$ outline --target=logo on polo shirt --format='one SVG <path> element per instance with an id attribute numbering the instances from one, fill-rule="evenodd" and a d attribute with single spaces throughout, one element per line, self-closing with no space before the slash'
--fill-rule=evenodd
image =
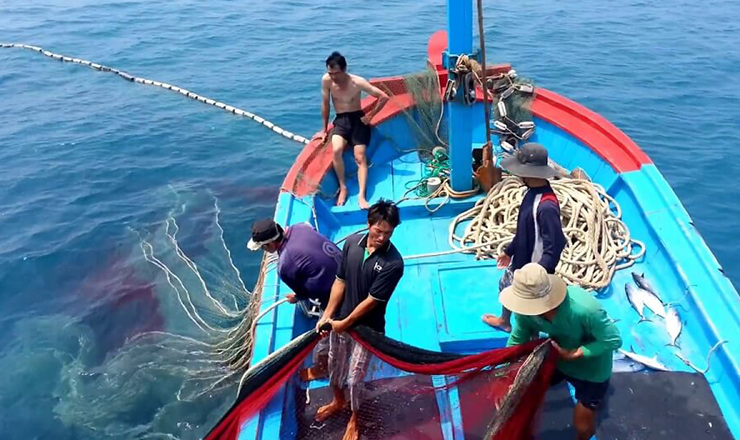
<path id="1" fill-rule="evenodd" d="M 382 266 L 377 262 L 376 262 L 373 269 L 377 272 L 380 273 L 382 269 Z"/>
<path id="2" fill-rule="evenodd" d="M 328 241 L 323 243 L 322 248 L 322 252 L 329 257 L 334 260 L 337 264 L 341 264 L 342 253 L 334 243 Z"/>

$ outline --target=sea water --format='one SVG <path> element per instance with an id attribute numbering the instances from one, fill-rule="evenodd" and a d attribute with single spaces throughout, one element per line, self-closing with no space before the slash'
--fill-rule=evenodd
<path id="1" fill-rule="evenodd" d="M 1 439 L 51 438 L 56 439 L 199 438 L 220 416 L 234 398 L 234 386 L 209 390 L 205 375 L 210 368 L 198 342 L 206 337 L 192 313 L 195 306 L 203 320 L 219 328 L 233 325 L 205 295 L 205 288 L 228 311 L 243 307 L 257 276 L 260 255 L 245 250 L 251 221 L 272 215 L 280 183 L 301 147 L 252 122 L 161 89 L 131 83 L 111 74 L 53 60 L 25 50 L 0 48 L 0 430 Z M 510 62 L 521 75 L 583 104 L 606 117 L 635 140 L 652 158 L 679 196 L 728 275 L 739 286 L 738 191 L 740 128 L 740 3 L 726 0 L 655 2 L 555 2 L 540 0 L 506 3 L 484 0 L 488 62 Z M 338 49 L 348 57 L 350 71 L 368 78 L 410 73 L 424 69 L 428 36 L 446 25 L 445 1 L 305 1 L 242 2 L 177 0 L 168 2 L 66 0 L 0 1 L 0 41 L 38 45 L 55 52 L 112 66 L 142 77 L 167 82 L 261 115 L 286 129 L 308 137 L 320 128 L 320 79 L 327 54 Z M 197 265 L 197 275 L 182 255 Z M 172 272 L 169 279 L 157 260 Z M 174 339 L 163 332 L 193 339 Z"/>

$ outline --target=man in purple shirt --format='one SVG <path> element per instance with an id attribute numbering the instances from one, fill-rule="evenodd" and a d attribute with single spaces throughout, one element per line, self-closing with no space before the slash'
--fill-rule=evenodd
<path id="1" fill-rule="evenodd" d="M 252 224 L 252 237 L 247 246 L 252 251 L 260 249 L 271 253 L 278 252 L 278 276 L 293 292 L 286 295 L 288 302 L 298 305 L 309 318 L 320 317 L 327 306 L 331 290 L 341 259 L 342 253 L 334 243 L 305 223 L 290 226 L 285 230 L 271 219 L 265 219 Z M 314 353 L 314 366 L 301 372 L 302 379 L 307 381 L 327 376 L 328 362 L 328 339 L 322 339 Z"/>

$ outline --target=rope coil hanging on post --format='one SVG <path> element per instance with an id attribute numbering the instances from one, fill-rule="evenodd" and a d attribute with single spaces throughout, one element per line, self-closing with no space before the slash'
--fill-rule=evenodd
<path id="1" fill-rule="evenodd" d="M 304 137 L 283 129 L 269 121 L 250 112 L 241 109 L 206 97 L 177 86 L 161 82 L 135 76 L 123 71 L 107 66 L 76 58 L 68 57 L 45 50 L 41 47 L 23 44 L 9 43 L 0 43 L 0 48 L 17 48 L 31 50 L 60 61 L 84 65 L 99 71 L 115 73 L 122 78 L 132 82 L 159 87 L 179 93 L 191 99 L 199 101 L 203 103 L 217 107 L 231 113 L 248 118 L 270 129 L 274 132 L 288 139 L 304 144 L 308 144 L 309 140 Z"/>
<path id="2" fill-rule="evenodd" d="M 561 255 L 556 271 L 567 283 L 597 290 L 608 286 L 615 271 L 630 266 L 645 253 L 644 243 L 631 238 L 628 228 L 621 219 L 621 209 L 618 203 L 599 185 L 586 180 L 567 178 L 553 181 L 551 185 L 559 200 L 563 231 L 566 237 L 566 246 Z M 516 233 L 518 213 L 526 188 L 518 178 L 507 177 L 493 187 L 486 197 L 478 201 L 474 207 L 456 217 L 450 224 L 449 242 L 451 247 L 475 254 L 478 259 L 497 258 Z M 469 222 L 462 236 L 455 235 L 456 227 L 464 222 Z M 635 247 L 639 248 L 638 253 L 634 252 Z"/>

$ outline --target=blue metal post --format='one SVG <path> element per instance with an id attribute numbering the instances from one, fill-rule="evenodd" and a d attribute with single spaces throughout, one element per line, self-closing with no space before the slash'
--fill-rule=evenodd
<path id="1" fill-rule="evenodd" d="M 460 102 L 448 102 L 448 121 L 450 146 L 451 186 L 456 191 L 464 191 L 472 188 L 472 127 L 473 107 Z M 470 54 L 472 50 L 472 31 L 473 15 L 472 0 L 447 0 L 448 36 L 448 51 L 450 55 Z M 455 67 L 452 61 L 448 64 L 448 70 Z"/>

